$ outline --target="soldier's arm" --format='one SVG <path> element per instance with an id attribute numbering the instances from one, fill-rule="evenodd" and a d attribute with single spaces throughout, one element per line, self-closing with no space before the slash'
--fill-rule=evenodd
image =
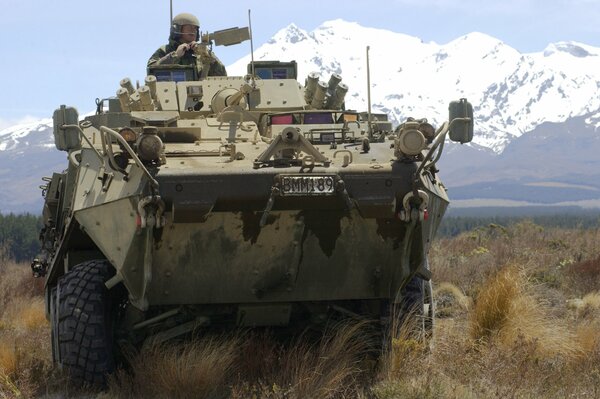
<path id="1" fill-rule="evenodd" d="M 178 62 L 179 58 L 175 56 L 175 51 L 167 52 L 164 46 L 156 51 L 150 58 L 148 62 L 147 66 L 159 65 L 164 64 L 173 64 Z"/>

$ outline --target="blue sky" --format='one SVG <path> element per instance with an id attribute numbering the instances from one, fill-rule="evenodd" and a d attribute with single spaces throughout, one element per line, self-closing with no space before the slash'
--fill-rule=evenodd
<path id="1" fill-rule="evenodd" d="M 0 67 L 2 94 L 0 98 L 0 129 L 31 118 L 50 117 L 54 109 L 63 103 L 77 107 L 81 113 L 94 110 L 94 98 L 113 96 L 122 77 L 143 81 L 147 58 L 168 39 L 169 0 L 104 0 L 96 2 L 81 0 L 1 0 L 0 37 L 2 60 Z M 199 17 L 203 32 L 247 25 L 248 9 L 252 9 L 252 25 L 256 49 L 278 31 L 291 23 L 310 31 L 325 21 L 340 18 L 366 26 L 387 29 L 418 37 L 425 41 L 445 43 L 472 31 L 479 31 L 498 38 L 521 52 L 540 52 L 551 42 L 571 40 L 600 47 L 600 0 L 506 0 L 502 2 L 483 0 L 450 1 L 446 0 L 347 0 L 343 2 L 323 0 L 276 1 L 270 0 L 233 0 L 218 2 L 183 0 L 173 0 L 174 13 L 191 12 Z M 226 65 L 249 53 L 251 45 L 247 42 L 236 46 L 214 48 L 217 54 Z"/>

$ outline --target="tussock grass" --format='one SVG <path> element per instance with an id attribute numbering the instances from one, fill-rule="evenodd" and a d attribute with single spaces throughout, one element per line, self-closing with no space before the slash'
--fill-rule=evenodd
<path id="1" fill-rule="evenodd" d="M 364 388 L 358 383 L 365 368 L 364 362 L 369 348 L 370 340 L 367 323 L 356 322 L 333 326 L 321 339 L 316 341 L 304 334 L 292 343 L 283 343 L 267 333 L 257 333 L 240 332 L 230 336 L 206 336 L 196 341 L 173 344 L 148 344 L 133 358 L 130 371 L 119 371 L 109 382 L 108 392 L 101 398 L 250 398 L 317 398 L 357 397 Z"/>
<path id="2" fill-rule="evenodd" d="M 492 225 L 433 243 L 430 258 L 437 293 L 439 311 L 450 317 L 437 319 L 431 345 L 424 344 L 413 328 L 401 324 L 394 330 L 389 355 L 378 363 L 372 357 L 375 335 L 373 325 L 357 322 L 341 324 L 331 328 L 319 339 L 308 332 L 292 342 L 283 342 L 271 332 L 249 331 L 225 335 L 209 334 L 187 343 L 146 346 L 132 362 L 131 370 L 120 370 L 110 382 L 109 391 L 103 394 L 87 393 L 88 397 L 209 398 L 360 398 L 368 399 L 441 398 L 600 398 L 600 288 L 600 230 L 573 230 L 545 229 L 527 221 L 507 228 Z M 50 370 L 49 330 L 40 317 L 43 313 L 42 292 L 30 278 L 27 265 L 0 264 L 0 397 L 39 397 L 48 392 L 64 396 L 61 375 Z"/>
<path id="3" fill-rule="evenodd" d="M 361 323 L 350 323 L 336 327 L 328 331 L 316 346 L 298 343 L 284 353 L 281 371 L 273 377 L 280 381 L 280 385 L 288 385 L 295 398 L 313 397 L 328 398 L 352 394 L 356 387 L 351 384 L 353 379 L 361 370 L 359 366 L 360 360 L 366 353 L 368 349 L 367 345 L 368 339 L 364 339 L 364 334 L 362 330 L 365 326 Z"/>
<path id="4" fill-rule="evenodd" d="M 35 397 L 53 385 L 50 377 L 53 373 L 51 369 L 51 362 L 50 335 L 44 311 L 43 290 L 43 280 L 36 281 L 31 277 L 31 273 L 27 265 L 20 265 L 13 262 L 4 262 L 0 268 L 0 398 Z"/>
<path id="5" fill-rule="evenodd" d="M 369 363 L 367 354 L 371 349 L 372 339 L 369 322 L 349 322 L 334 325 L 324 333 L 322 339 L 316 341 L 308 334 L 297 338 L 291 345 L 277 344 L 271 337 L 263 335 L 254 335 L 247 343 L 243 352 L 250 354 L 239 363 L 238 378 L 232 391 L 232 398 L 262 397 L 269 398 L 304 398 L 313 397 L 323 398 L 356 397 L 360 395 L 364 370 L 373 366 Z M 259 359 L 266 359 L 262 363 Z M 244 379 L 243 376 L 252 376 Z"/>
<path id="6" fill-rule="evenodd" d="M 182 345 L 151 343 L 143 347 L 139 354 L 132 357 L 131 372 L 120 371 L 109 383 L 108 398 L 143 398 L 156 397 L 160 398 L 225 397 L 223 393 L 223 383 L 229 376 L 233 370 L 236 350 L 239 346 L 239 338 L 228 339 L 207 339 Z"/>
<path id="7" fill-rule="evenodd" d="M 473 339 L 478 340 L 493 338 L 506 345 L 510 346 L 516 343 L 527 345 L 533 344 L 538 355 L 551 356 L 557 355 L 572 357 L 578 355 L 578 349 L 574 344 L 574 334 L 568 330 L 565 323 L 551 316 L 546 307 L 539 298 L 533 294 L 534 288 L 528 280 L 525 273 L 513 266 L 509 266 L 503 269 L 484 286 L 477 298 L 470 320 L 470 334 Z"/>
<path id="8" fill-rule="evenodd" d="M 581 300 L 577 309 L 577 316 L 580 318 L 595 319 L 600 317 L 600 292 L 592 292 L 585 295 Z"/>
<path id="9" fill-rule="evenodd" d="M 591 322 L 587 321 L 581 323 L 577 325 L 576 332 L 576 340 L 584 355 L 593 355 L 600 352 L 600 320 L 597 319 Z"/>
<path id="10" fill-rule="evenodd" d="M 10 305 L 5 315 L 3 324 L 5 328 L 18 329 L 26 331 L 30 331 L 42 328 L 49 328 L 49 323 L 46 318 L 45 312 L 44 299 L 39 297 L 34 298 L 17 300 L 16 298 Z"/>
<path id="11" fill-rule="evenodd" d="M 436 317 L 452 317 L 464 314 L 472 307 L 472 299 L 464 294 L 460 288 L 453 284 L 448 282 L 443 282 L 434 287 L 434 295 L 436 306 Z"/>
<path id="12" fill-rule="evenodd" d="M 0 372 L 6 376 L 14 375 L 17 369 L 17 354 L 14 342 L 9 342 L 8 340 L 2 339 L 0 342 Z"/>
<path id="13" fill-rule="evenodd" d="M 522 297 L 521 285 L 519 281 L 522 277 L 515 268 L 507 268 L 499 272 L 496 277 L 487 282 L 476 299 L 474 308 L 471 316 L 470 333 L 473 338 L 477 340 L 490 337 L 491 335 L 499 333 L 507 325 L 510 317 L 514 315 L 514 310 L 515 299 Z"/>

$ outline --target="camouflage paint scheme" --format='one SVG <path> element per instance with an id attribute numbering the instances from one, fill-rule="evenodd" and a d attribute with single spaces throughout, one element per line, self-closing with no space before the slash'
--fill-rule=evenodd
<path id="1" fill-rule="evenodd" d="M 183 305 L 195 307 L 195 315 L 228 314 L 237 325 L 287 325 L 295 305 L 341 304 L 345 301 L 399 301 L 402 287 L 415 275 L 430 279 L 426 255 L 449 201 L 430 156 L 441 142 L 430 140 L 416 156 L 399 155 L 397 137 L 386 123 L 369 133 L 369 123 L 355 113 L 339 109 L 315 109 L 306 102 L 305 87 L 293 79 L 254 80 L 244 77 L 209 77 L 201 81 L 157 82 L 147 78 L 149 88 L 132 90 L 120 101 L 110 99 L 108 112 L 99 106 L 98 113 L 79 122 L 75 109 L 63 107 L 55 112 L 55 135 L 58 148 L 69 153 L 68 170 L 55 174 L 46 188 L 46 221 L 45 238 L 48 268 L 47 290 L 55 286 L 58 278 L 79 263 L 92 259 L 107 259 L 116 270 L 116 276 L 106 284 L 110 289 L 121 281 L 127 289 L 131 316 L 137 323 Z M 330 176 L 336 184 L 333 194 L 282 195 L 284 176 Z M 135 160 L 114 135 L 125 127 L 133 131 L 138 141 L 131 151 L 140 153 L 140 138 L 149 134 L 161 138 L 160 154 L 153 160 Z M 331 123 L 300 123 L 310 112 L 331 115 Z M 322 142 L 314 138 L 323 132 L 332 133 L 338 143 Z M 292 115 L 292 123 L 274 124 L 273 116 Z M 142 100 L 149 90 L 152 102 Z M 438 138 L 448 130 L 438 129 Z"/>

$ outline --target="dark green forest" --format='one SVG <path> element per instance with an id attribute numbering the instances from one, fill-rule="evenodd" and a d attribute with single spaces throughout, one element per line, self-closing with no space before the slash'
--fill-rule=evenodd
<path id="1" fill-rule="evenodd" d="M 41 216 L 29 214 L 22 214 L 16 215 L 11 213 L 6 215 L 0 214 L 0 263 L 10 259 L 19 262 L 24 262 L 31 261 L 40 250 L 39 233 L 43 225 Z"/>
<path id="2" fill-rule="evenodd" d="M 571 213 L 507 216 L 491 216 L 479 215 L 474 211 L 475 216 L 455 215 L 451 214 L 443 219 L 438 231 L 438 237 L 451 237 L 483 226 L 496 225 L 507 226 L 527 219 L 540 226 L 570 229 L 593 229 L 600 228 L 600 211 L 586 211 Z M 30 262 L 38 253 L 40 248 L 39 233 L 43 224 L 41 216 L 29 214 L 12 214 L 4 215 L 0 214 L 0 261 L 13 260 L 19 262 Z"/>
<path id="3" fill-rule="evenodd" d="M 439 237 L 453 237 L 463 232 L 472 230 L 480 227 L 492 225 L 509 226 L 525 220 L 530 220 L 535 224 L 543 227 L 547 227 L 569 229 L 595 229 L 600 228 L 600 216 L 597 215 L 588 217 L 568 215 L 543 215 L 545 216 L 521 217 L 510 217 L 506 216 L 496 217 L 479 217 L 451 216 L 444 219 L 440 225 L 437 235 Z"/>

